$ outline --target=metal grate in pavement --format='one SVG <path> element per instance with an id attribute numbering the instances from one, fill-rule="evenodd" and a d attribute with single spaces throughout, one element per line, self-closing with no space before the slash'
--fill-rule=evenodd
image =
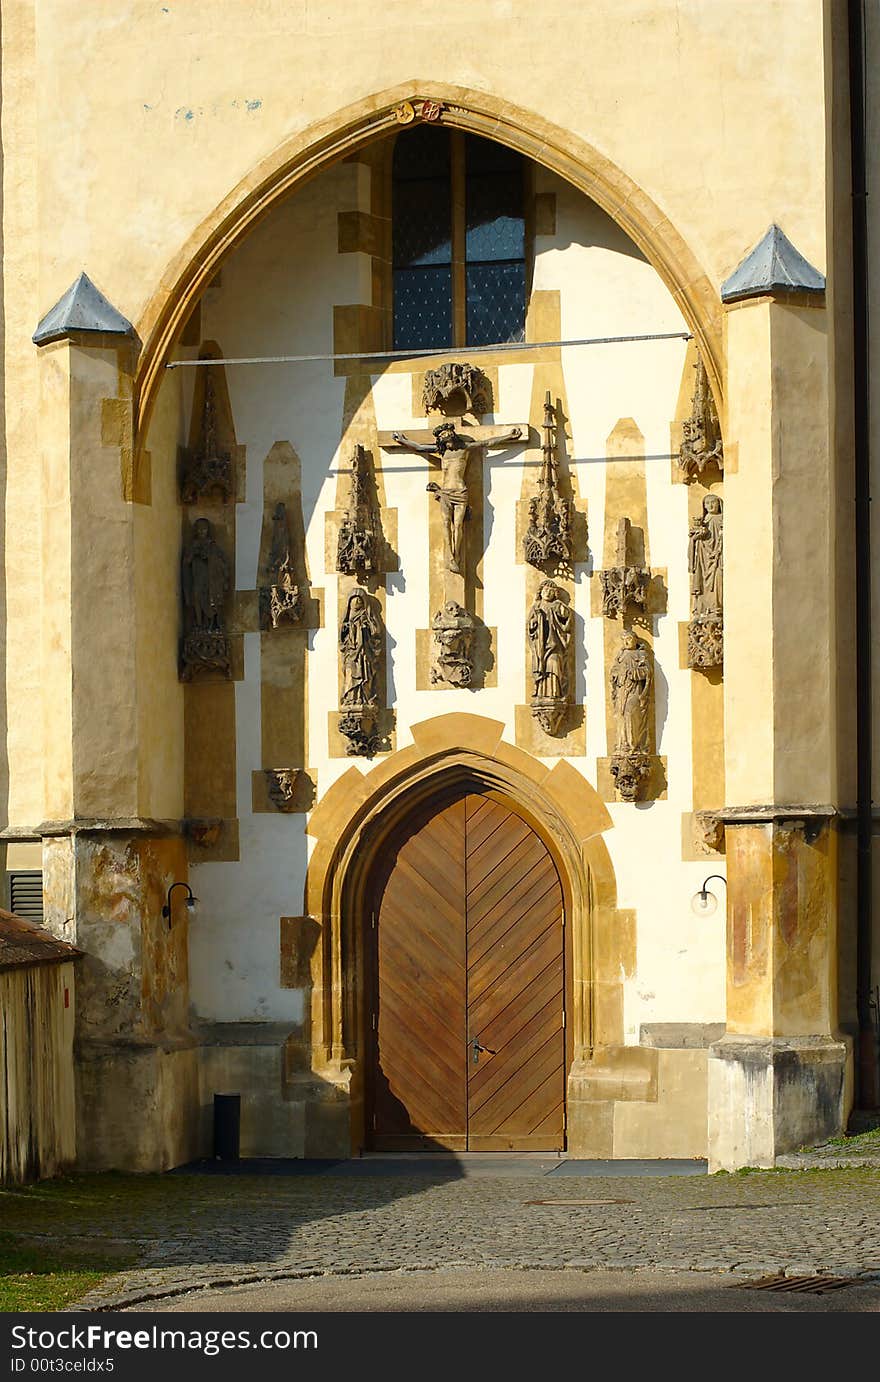
<path id="1" fill-rule="evenodd" d="M 778 1274 L 749 1281 L 735 1283 L 738 1288 L 759 1289 L 777 1292 L 794 1292 L 820 1294 L 856 1284 L 856 1278 L 818 1275 L 787 1276 Z"/>

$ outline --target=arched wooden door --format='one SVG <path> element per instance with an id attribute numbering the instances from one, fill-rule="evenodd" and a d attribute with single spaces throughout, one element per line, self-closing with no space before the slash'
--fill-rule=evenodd
<path id="1" fill-rule="evenodd" d="M 553 859 L 535 830 L 499 798 L 474 793 L 438 804 L 412 821 L 389 848 L 375 882 L 369 930 L 371 960 L 368 1021 L 372 1058 L 368 1066 L 367 1144 L 375 1149 L 563 1150 L 565 1143 L 565 986 L 563 893 Z"/>

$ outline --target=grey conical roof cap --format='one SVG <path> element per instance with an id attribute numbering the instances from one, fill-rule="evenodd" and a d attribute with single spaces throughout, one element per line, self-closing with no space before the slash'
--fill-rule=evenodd
<path id="1" fill-rule="evenodd" d="M 724 303 L 779 291 L 821 293 L 825 291 L 826 279 L 797 250 L 778 225 L 772 224 L 762 239 L 721 286 L 721 298 Z"/>
<path id="2" fill-rule="evenodd" d="M 115 309 L 105 296 L 97 289 L 84 271 L 56 304 L 41 320 L 32 338 L 38 346 L 67 337 L 73 333 L 93 333 L 127 335 L 135 334 L 131 322 Z"/>

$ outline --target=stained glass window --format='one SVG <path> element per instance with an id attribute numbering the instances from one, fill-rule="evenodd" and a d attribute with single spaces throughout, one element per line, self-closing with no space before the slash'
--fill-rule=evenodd
<path id="1" fill-rule="evenodd" d="M 481 345 L 523 340 L 525 323 L 525 234 L 522 160 L 518 154 L 504 146 L 469 135 L 465 142 L 466 193 L 466 299 L 467 345 Z"/>
<path id="2" fill-rule="evenodd" d="M 393 175 L 393 229 L 394 349 L 409 349 L 491 344 L 524 339 L 526 284 L 523 162 L 519 154 L 493 142 L 424 125 L 399 134 L 395 147 Z M 457 168 L 457 184 L 465 189 L 464 206 L 453 206 L 453 173 Z M 466 302 L 455 311 L 456 284 L 462 286 Z M 454 321 L 464 322 L 464 339 L 455 339 Z"/>
<path id="3" fill-rule="evenodd" d="M 394 349 L 445 347 L 452 345 L 452 211 L 449 131 L 422 126 L 397 138 L 394 160 L 393 242 Z"/>

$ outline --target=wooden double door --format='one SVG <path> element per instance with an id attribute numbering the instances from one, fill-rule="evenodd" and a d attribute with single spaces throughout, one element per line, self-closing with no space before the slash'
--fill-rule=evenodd
<path id="1" fill-rule="evenodd" d="M 423 811 L 384 852 L 371 897 L 369 1038 L 372 1051 L 367 1084 L 367 1145 L 375 1149 L 563 1150 L 565 1143 L 565 964 L 563 895 L 555 864 L 546 846 L 530 825 L 499 798 L 474 792 Z"/>

